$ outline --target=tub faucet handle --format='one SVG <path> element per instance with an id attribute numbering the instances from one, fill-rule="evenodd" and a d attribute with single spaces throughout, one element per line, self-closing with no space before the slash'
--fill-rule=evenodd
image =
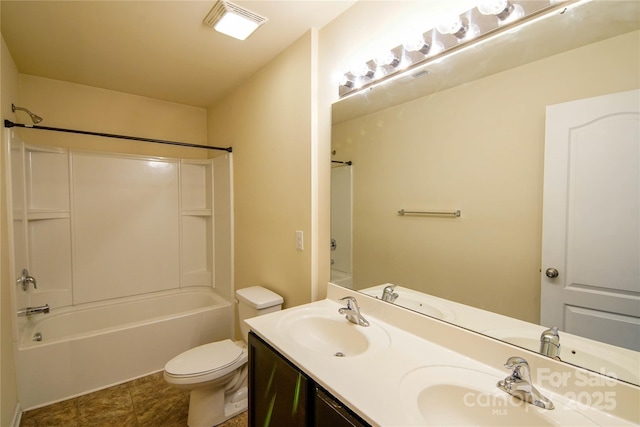
<path id="1" fill-rule="evenodd" d="M 21 277 L 16 280 L 17 284 L 21 285 L 23 291 L 27 291 L 30 284 L 33 285 L 34 289 L 37 289 L 37 285 L 36 280 L 34 277 L 29 275 L 29 272 L 25 267 L 22 271 L 22 273 Z"/>

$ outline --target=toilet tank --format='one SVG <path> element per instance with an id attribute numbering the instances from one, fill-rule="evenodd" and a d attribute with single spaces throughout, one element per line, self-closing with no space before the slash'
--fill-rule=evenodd
<path id="1" fill-rule="evenodd" d="M 283 298 L 279 295 L 261 286 L 250 287 L 236 290 L 236 297 L 238 301 L 238 313 L 241 331 L 243 340 L 247 341 L 250 327 L 243 320 L 262 315 L 281 310 L 283 302 Z"/>

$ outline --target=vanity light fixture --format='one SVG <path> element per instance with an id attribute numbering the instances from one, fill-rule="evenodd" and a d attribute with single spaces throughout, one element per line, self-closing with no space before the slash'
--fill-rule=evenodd
<path id="1" fill-rule="evenodd" d="M 218 0 L 205 18 L 203 22 L 217 31 L 240 40 L 244 40 L 268 20 L 268 19 L 225 0 Z"/>
<path id="2" fill-rule="evenodd" d="M 383 54 L 344 73 L 339 84 L 339 94 L 340 98 L 356 93 L 361 90 L 401 76 L 406 72 L 416 72 L 416 67 L 423 67 L 442 60 L 449 55 L 519 28 L 527 24 L 576 6 L 590 0 L 541 0 L 537 1 L 521 0 L 481 0 L 476 7 L 456 16 L 443 19 L 436 27 L 415 36 L 401 45 L 387 51 Z"/>

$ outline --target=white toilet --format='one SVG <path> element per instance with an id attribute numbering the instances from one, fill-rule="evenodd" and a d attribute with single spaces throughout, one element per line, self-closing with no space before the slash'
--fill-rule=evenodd
<path id="1" fill-rule="evenodd" d="M 256 286 L 237 290 L 238 312 L 243 341 L 234 342 L 228 339 L 203 345 L 189 350 L 175 357 L 165 364 L 164 380 L 175 387 L 190 391 L 188 427 L 208 427 L 215 426 L 246 410 L 248 401 L 247 382 L 247 366 L 248 354 L 246 344 L 248 338 L 249 328 L 243 320 L 280 310 L 284 299 L 279 295 L 261 286 Z"/>

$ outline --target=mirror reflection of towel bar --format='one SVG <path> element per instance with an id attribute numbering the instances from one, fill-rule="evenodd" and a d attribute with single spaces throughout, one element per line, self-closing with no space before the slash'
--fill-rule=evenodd
<path id="1" fill-rule="evenodd" d="M 398 214 L 402 216 L 407 215 L 422 215 L 445 216 L 450 216 L 459 217 L 462 215 L 460 210 L 444 212 L 434 211 L 409 211 L 404 209 L 398 210 Z"/>

